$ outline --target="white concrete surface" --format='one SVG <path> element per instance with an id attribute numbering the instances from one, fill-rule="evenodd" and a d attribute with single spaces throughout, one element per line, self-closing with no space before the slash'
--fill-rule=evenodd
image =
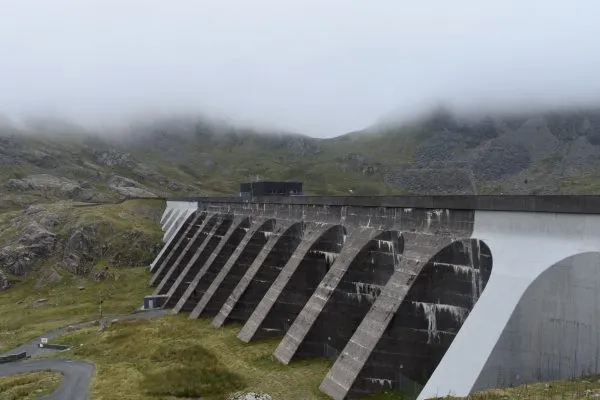
<path id="1" fill-rule="evenodd" d="M 560 261 L 542 273 L 527 289 L 513 313 L 472 389 L 476 391 L 499 387 L 505 387 L 533 382 L 566 379 L 583 376 L 597 375 L 600 371 L 600 342 L 598 337 L 600 333 L 600 252 L 588 252 L 574 255 Z"/>
<path id="2" fill-rule="evenodd" d="M 167 201 L 166 207 L 161 218 L 161 226 L 164 232 L 163 240 L 164 244 L 156 257 L 149 267 L 151 271 L 156 267 L 156 263 L 160 259 L 174 237 L 177 231 L 185 221 L 189 215 L 197 209 L 197 202 L 175 201 Z M 173 211 L 169 217 L 170 218 L 164 218 L 172 209 Z"/>
<path id="3" fill-rule="evenodd" d="M 444 395 L 467 396 L 472 390 L 491 353 L 524 293 L 528 288 L 544 271 L 568 257 L 582 253 L 600 251 L 600 216 L 592 215 L 476 211 L 473 237 L 484 241 L 491 248 L 493 262 L 492 273 L 486 288 L 435 371 L 420 394 L 418 400 Z M 592 324 L 595 316 L 584 312 L 583 318 L 589 318 Z M 598 308 L 596 303 L 590 306 Z M 598 342 L 598 334 L 594 340 Z"/>
<path id="4" fill-rule="evenodd" d="M 163 237 L 163 241 L 166 242 L 170 240 L 172 236 L 176 233 L 189 216 L 191 214 L 198 208 L 197 202 L 189 202 L 179 201 L 177 202 L 167 202 L 167 207 L 171 206 L 178 212 L 178 216 L 175 220 L 167 229 Z"/>

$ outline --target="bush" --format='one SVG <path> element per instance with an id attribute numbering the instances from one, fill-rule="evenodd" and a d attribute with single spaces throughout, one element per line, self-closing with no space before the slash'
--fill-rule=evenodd
<path id="1" fill-rule="evenodd" d="M 186 348 L 162 345 L 153 352 L 150 359 L 156 362 L 167 360 L 178 363 L 179 367 L 169 368 L 164 368 L 145 374 L 141 386 L 151 396 L 170 396 L 187 398 L 192 397 L 202 397 L 223 396 L 234 390 L 243 388 L 245 383 L 242 377 L 222 367 L 217 357 L 203 347 L 197 344 Z"/>

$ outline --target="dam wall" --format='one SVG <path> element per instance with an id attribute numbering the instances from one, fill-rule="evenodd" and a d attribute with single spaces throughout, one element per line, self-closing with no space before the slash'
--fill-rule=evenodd
<path id="1" fill-rule="evenodd" d="M 166 296 L 165 305 L 174 313 L 187 312 L 190 318 L 210 318 L 215 329 L 230 323 L 242 323 L 238 338 L 247 342 L 270 336 L 282 338 L 273 354 L 278 363 L 288 364 L 301 359 L 328 357 L 333 363 L 319 388 L 333 399 L 353 399 L 386 390 L 397 390 L 419 399 L 448 395 L 465 396 L 475 391 L 545 380 L 562 379 L 600 373 L 600 196 L 409 196 L 387 197 L 300 197 L 228 198 L 170 198 L 161 221 L 165 244 L 150 267 L 155 295 Z"/>

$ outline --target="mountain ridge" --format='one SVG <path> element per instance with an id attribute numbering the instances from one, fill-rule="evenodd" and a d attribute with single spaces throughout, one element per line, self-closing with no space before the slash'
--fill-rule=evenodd
<path id="1" fill-rule="evenodd" d="M 158 118 L 131 125 L 120 134 L 103 134 L 65 124 L 65 135 L 59 123 L 45 130 L 34 125 L 17 128 L 4 125 L 0 129 L 0 183 L 3 195 L 0 201 L 0 209 L 15 208 L 38 202 L 68 199 L 78 201 L 114 201 L 121 198 L 150 196 L 237 195 L 239 182 L 257 179 L 303 180 L 307 194 L 326 195 L 459 194 L 488 193 L 520 194 L 597 193 L 600 162 L 600 109 L 577 109 L 496 116 L 460 116 L 441 107 L 420 118 L 401 124 L 380 124 L 332 138 L 319 139 L 304 135 L 261 131 L 198 118 Z"/>

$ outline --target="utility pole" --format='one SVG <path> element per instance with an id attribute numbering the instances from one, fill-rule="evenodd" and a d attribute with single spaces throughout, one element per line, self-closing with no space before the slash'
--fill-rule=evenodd
<path id="1" fill-rule="evenodd" d="M 100 316 L 99 317 L 101 321 L 103 317 L 103 311 L 102 307 L 103 301 L 103 293 L 101 289 L 99 292 L 99 312 Z"/>

